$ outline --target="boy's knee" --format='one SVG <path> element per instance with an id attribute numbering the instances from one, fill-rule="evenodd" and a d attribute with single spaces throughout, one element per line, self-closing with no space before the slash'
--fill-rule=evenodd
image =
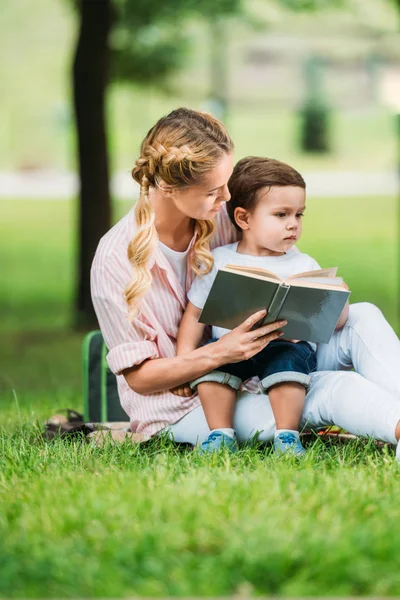
<path id="1" fill-rule="evenodd" d="M 239 377 L 222 371 L 215 370 L 190 382 L 189 385 L 192 390 L 197 390 L 197 386 L 203 383 L 217 383 L 227 385 L 236 391 L 240 388 L 242 381 Z"/>

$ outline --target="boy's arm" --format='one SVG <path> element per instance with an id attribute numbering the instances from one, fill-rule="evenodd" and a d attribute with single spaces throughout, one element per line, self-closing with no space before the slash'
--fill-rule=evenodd
<path id="1" fill-rule="evenodd" d="M 180 325 L 177 338 L 177 356 L 181 356 L 195 350 L 199 345 L 204 332 L 205 325 L 198 322 L 198 318 L 202 310 L 194 306 L 189 300 Z"/>
<path id="2" fill-rule="evenodd" d="M 344 327 L 348 319 L 349 311 L 349 300 L 347 300 L 347 301 L 340 316 L 337 324 L 335 330 L 338 330 Z M 342 286 L 346 289 L 349 290 L 349 288 L 346 283 L 343 282 Z"/>

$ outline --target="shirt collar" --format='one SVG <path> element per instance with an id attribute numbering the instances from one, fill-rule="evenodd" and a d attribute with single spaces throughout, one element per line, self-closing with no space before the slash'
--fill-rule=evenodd
<path id="1" fill-rule="evenodd" d="M 171 265 L 157 244 L 152 254 L 148 259 L 147 266 L 151 271 L 156 265 L 166 271 L 169 280 L 174 280 L 175 274 Z M 128 220 L 129 242 L 134 238 L 137 231 L 137 226 L 134 207 L 131 210 L 128 214 Z M 196 230 L 189 244 L 189 250 L 188 257 L 198 237 L 197 231 Z M 180 299 L 184 304 L 184 295 Z M 177 293 L 180 298 L 181 294 Z M 176 289 L 174 285 L 172 289 Z"/>

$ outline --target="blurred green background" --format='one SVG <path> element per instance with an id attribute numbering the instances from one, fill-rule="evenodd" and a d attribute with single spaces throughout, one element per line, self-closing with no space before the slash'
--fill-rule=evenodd
<path id="1" fill-rule="evenodd" d="M 236 158 L 262 154 L 288 162 L 301 171 L 308 183 L 308 200 L 300 249 L 313 255 L 322 266 L 337 266 L 352 291 L 351 302 L 375 302 L 399 334 L 398 277 L 400 58 L 400 0 L 39 0 L 7 0 L 1 4 L 0 31 L 0 521 L 0 597 L 100 597 L 228 595 L 371 596 L 399 595 L 398 542 L 398 474 L 390 449 L 375 446 L 373 441 L 328 447 L 318 440 L 305 463 L 282 465 L 264 449 L 247 448 L 234 458 L 223 456 L 207 462 L 156 439 L 153 445 L 97 448 L 77 441 L 44 443 L 34 425 L 67 406 L 82 411 L 81 340 L 92 324 L 88 299 L 89 264 L 100 235 L 131 208 L 138 192 L 129 175 L 144 135 L 160 116 L 181 105 L 210 111 L 224 119 L 236 144 Z M 79 194 L 80 164 L 73 106 L 72 67 L 79 35 L 82 6 L 90 7 L 89 33 L 98 29 L 105 5 L 114 9 L 108 42 L 109 76 L 105 100 L 110 183 L 105 168 L 85 171 L 90 194 Z M 102 59 L 97 49 L 83 78 L 88 94 Z M 86 235 L 81 236 L 82 209 L 90 207 Z M 87 107 L 87 122 L 98 107 L 96 93 Z M 95 137 L 102 129 L 91 133 L 89 157 L 98 150 Z M 84 282 L 84 303 L 78 285 Z"/>
<path id="2" fill-rule="evenodd" d="M 397 251 L 398 203 L 396 171 L 398 167 L 398 139 L 396 107 L 400 67 L 399 6 L 393 1 L 341 2 L 250 1 L 201 4 L 204 14 L 195 13 L 190 2 L 177 2 L 165 9 L 157 0 L 135 4 L 144 13 L 138 26 L 128 0 L 115 0 L 115 7 L 127 11 L 116 19 L 109 40 L 111 52 L 110 82 L 107 88 L 106 109 L 111 185 L 112 223 L 125 213 L 136 199 L 137 189 L 128 177 L 144 134 L 160 116 L 180 105 L 209 110 L 226 121 L 236 145 L 236 159 L 249 154 L 269 155 L 288 162 L 305 174 L 310 194 L 300 249 L 313 254 L 323 266 L 337 265 L 352 291 L 352 300 L 377 303 L 397 332 L 399 328 L 397 301 L 398 261 Z M 3 5 L 0 26 L 0 54 L 2 58 L 0 129 L 0 267 L 2 283 L 0 293 L 2 343 L 1 406 L 12 419 L 15 393 L 24 406 L 24 392 L 29 389 L 28 410 L 41 416 L 49 407 L 32 393 L 36 385 L 50 397 L 58 393 L 57 385 L 68 365 L 69 388 L 76 408 L 81 408 L 80 377 L 80 344 L 84 331 L 77 330 L 75 317 L 79 261 L 79 212 L 77 139 L 72 98 L 72 67 L 79 29 L 79 3 L 69 0 L 42 0 L 34 5 L 28 0 L 14 0 Z M 54 390 L 50 389 L 42 373 L 53 373 Z M 124 62 L 119 54 L 122 39 L 129 51 Z M 150 16 L 161 5 L 160 22 L 152 23 Z M 169 61 L 162 63 L 163 44 L 167 44 Z M 59 356 L 61 338 L 69 351 Z M 315 118 L 317 108 L 325 119 Z M 129 49 L 132 41 L 142 47 Z"/>
<path id="3" fill-rule="evenodd" d="M 175 62 L 180 66 L 168 77 L 140 85 L 135 80 L 113 83 L 108 89 L 107 108 L 112 170 L 129 172 L 143 136 L 159 117 L 177 106 L 186 105 L 196 108 L 214 109 L 214 93 L 222 93 L 228 104 L 227 123 L 236 145 L 238 159 L 248 153 L 274 155 L 293 163 L 300 169 L 313 170 L 382 171 L 394 169 L 396 159 L 396 134 L 392 112 L 382 100 L 382 80 L 389 72 L 398 73 L 400 59 L 398 13 L 395 0 L 316 2 L 245 0 L 241 5 L 243 14 L 223 19 L 222 38 L 218 54 L 223 61 L 225 78 L 213 86 L 213 71 L 215 59 L 213 39 L 213 11 L 205 18 L 187 16 L 182 24 L 187 41 L 184 54 Z M 26 0 L 3 3 L 0 27 L 0 50 L 2 58 L 0 133 L 0 169 L 76 169 L 76 158 L 70 74 L 79 23 L 73 0 L 43 0 L 35 5 Z M 323 63 L 321 85 L 326 103 L 332 110 L 331 153 L 308 156 L 298 145 L 298 110 L 310 92 L 305 71 L 311 57 Z M 179 20 L 179 3 L 171 3 L 172 17 Z M 298 10 L 307 5 L 315 6 L 313 10 Z"/>

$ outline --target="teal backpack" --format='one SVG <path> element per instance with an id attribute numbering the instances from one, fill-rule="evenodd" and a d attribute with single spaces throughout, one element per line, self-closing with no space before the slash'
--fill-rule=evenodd
<path id="1" fill-rule="evenodd" d="M 100 331 L 92 331 L 85 336 L 83 343 L 82 363 L 83 365 L 83 387 L 84 409 L 84 418 L 85 422 L 103 423 L 104 422 L 129 422 L 129 418 L 121 406 L 118 394 L 116 377 L 109 368 L 106 360 L 106 356 L 108 351 Z"/>

